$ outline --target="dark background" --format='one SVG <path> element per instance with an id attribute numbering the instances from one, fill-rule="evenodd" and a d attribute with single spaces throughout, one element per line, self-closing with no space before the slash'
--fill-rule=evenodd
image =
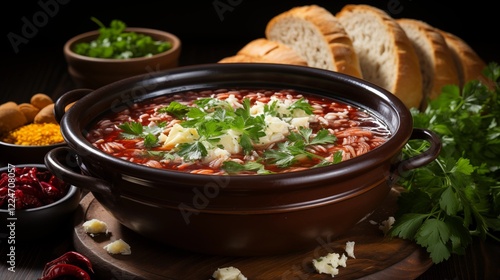
<path id="1" fill-rule="evenodd" d="M 28 94 L 22 91 L 50 91 L 47 87 L 24 89 L 11 84 L 13 78 L 30 79 L 22 74 L 24 69 L 28 69 L 38 60 L 50 57 L 54 62 L 64 61 L 62 50 L 65 41 L 80 33 L 97 29 L 96 24 L 89 19 L 92 15 L 107 25 L 113 19 L 120 19 L 132 27 L 145 27 L 161 29 L 176 34 L 183 43 L 183 49 L 191 51 L 181 53 L 181 64 L 210 63 L 227 56 L 235 54 L 240 48 L 251 40 L 264 36 L 266 24 L 274 16 L 296 6 L 315 4 L 322 6 L 334 14 L 348 3 L 356 4 L 365 3 L 381 8 L 395 18 L 414 18 L 422 20 L 436 27 L 459 36 L 471 45 L 486 62 L 500 61 L 500 45 L 498 41 L 498 12 L 493 7 L 493 1 L 467 1 L 461 4 L 424 0 L 342 1 L 337 0 L 321 1 L 206 0 L 200 1 L 154 1 L 150 0 L 132 1 L 60 0 L 41 0 L 37 1 L 9 1 L 9 7 L 4 6 L 1 10 L 1 20 L 0 95 L 0 102 L 7 101 L 6 96 L 11 99 Z M 189 56 L 195 47 L 197 52 L 206 52 L 205 60 L 193 61 Z M 18 36 L 24 38 L 25 42 L 18 42 L 16 47 L 8 37 L 12 38 Z M 51 63 L 51 59 L 43 63 Z M 39 71 L 44 71 L 42 66 Z"/>

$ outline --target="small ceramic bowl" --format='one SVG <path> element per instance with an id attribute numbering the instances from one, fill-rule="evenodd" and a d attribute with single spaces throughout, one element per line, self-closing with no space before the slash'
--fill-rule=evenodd
<path id="1" fill-rule="evenodd" d="M 82 190 L 71 185 L 65 195 L 61 198 L 53 203 L 34 208 L 20 209 L 16 209 L 12 204 L 8 206 L 12 201 L 5 201 L 5 205 L 0 208 L 0 218 L 8 225 L 0 227 L 0 238 L 7 238 L 11 236 L 16 239 L 30 240 L 42 238 L 63 229 L 64 224 L 70 222 L 70 218 L 78 206 L 82 195 Z M 13 167 L 35 167 L 39 170 L 47 171 L 46 165 L 41 164 L 21 164 L 17 165 L 11 165 L 0 168 L 0 174 L 5 173 L 9 174 Z"/>
<path id="2" fill-rule="evenodd" d="M 45 155 L 54 148 L 65 146 L 67 144 L 64 142 L 55 144 L 39 146 L 35 146 L 19 145 L 0 141 L 0 153 L 1 155 L 0 164 L 18 164 L 27 162 L 39 164 L 43 164 Z"/>
<path id="3" fill-rule="evenodd" d="M 151 73 L 152 75 L 158 71 L 176 67 L 177 66 L 181 50 L 181 42 L 179 38 L 173 34 L 159 30 L 144 28 L 127 28 L 126 31 L 134 32 L 148 35 L 157 40 L 168 41 L 172 42 L 172 48 L 165 52 L 148 57 L 133 58 L 127 59 L 114 59 L 96 58 L 80 55 L 72 51 L 73 46 L 81 42 L 90 42 L 99 36 L 99 30 L 87 32 L 76 36 L 66 42 L 63 49 L 64 54 L 68 67 L 69 74 L 78 87 L 82 87 L 95 89 L 116 81 L 136 75 Z"/>

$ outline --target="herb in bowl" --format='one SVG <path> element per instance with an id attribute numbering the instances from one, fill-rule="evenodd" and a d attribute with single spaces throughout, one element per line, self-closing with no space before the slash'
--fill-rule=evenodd
<path id="1" fill-rule="evenodd" d="M 438 158 L 426 166 L 413 170 L 402 176 L 400 183 L 405 189 L 398 202 L 399 209 L 396 215 L 396 220 L 390 232 L 391 235 L 414 241 L 426 249 L 434 263 L 438 263 L 449 258 L 451 254 L 463 254 L 471 242 L 473 237 L 490 238 L 499 242 L 500 220 L 500 128 L 500 110 L 499 87 L 500 66 L 492 62 L 483 72 L 494 84 L 492 89 L 476 80 L 466 84 L 460 92 L 459 86 L 445 86 L 438 98 L 431 101 L 425 111 L 412 110 L 414 126 L 432 130 L 442 137 L 443 148 Z M 427 143 L 420 141 L 408 142 L 403 150 L 403 156 L 414 156 L 426 149 Z"/>
<path id="2" fill-rule="evenodd" d="M 99 25 L 99 37 L 90 42 L 84 42 L 76 44 L 73 49 L 75 53 L 86 56 L 98 58 L 121 59 L 144 57 L 146 57 L 161 53 L 170 50 L 172 47 L 172 42 L 155 40 L 151 36 L 134 32 L 126 31 L 126 25 L 123 21 L 117 20 L 112 20 L 109 27 L 107 27 L 97 19 L 93 17 L 91 19 Z"/>

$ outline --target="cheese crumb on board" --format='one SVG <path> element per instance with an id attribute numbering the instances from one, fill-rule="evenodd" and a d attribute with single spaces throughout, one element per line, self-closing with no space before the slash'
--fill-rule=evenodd
<path id="1" fill-rule="evenodd" d="M 313 263 L 314 267 L 318 273 L 330 274 L 333 277 L 339 273 L 339 269 L 338 268 L 339 266 L 346 267 L 346 263 L 347 257 L 344 253 L 341 257 L 340 254 L 334 253 L 330 253 L 325 256 L 321 257 L 317 259 L 313 259 Z"/>
<path id="2" fill-rule="evenodd" d="M 239 269 L 236 268 L 231 266 L 231 267 L 218 268 L 213 274 L 212 277 L 216 280 L 247 280 L 247 277 L 244 276 Z"/>
<path id="3" fill-rule="evenodd" d="M 352 258 L 355 258 L 354 252 L 354 248 L 355 242 L 353 241 L 347 241 L 346 243 L 345 250 L 348 256 Z"/>
<path id="4" fill-rule="evenodd" d="M 394 224 L 395 220 L 395 218 L 391 216 L 386 220 L 381 222 L 381 226 L 380 224 L 379 229 L 383 231 L 385 235 L 391 229 L 393 224 Z"/>
<path id="5" fill-rule="evenodd" d="M 112 242 L 103 247 L 108 253 L 113 254 L 130 255 L 131 253 L 131 247 L 125 242 L 121 239 L 119 239 L 117 240 Z"/>
<path id="6" fill-rule="evenodd" d="M 83 223 L 83 227 L 85 232 L 89 234 L 93 237 L 97 234 L 103 233 L 107 234 L 108 232 L 108 228 L 106 223 L 100 220 L 96 219 L 92 219 Z"/>

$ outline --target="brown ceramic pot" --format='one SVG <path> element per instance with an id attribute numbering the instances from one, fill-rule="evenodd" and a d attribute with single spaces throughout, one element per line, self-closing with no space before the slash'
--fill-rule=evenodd
<path id="1" fill-rule="evenodd" d="M 133 58 L 127 59 L 109 59 L 89 57 L 77 54 L 72 51 L 73 46 L 81 42 L 89 42 L 98 37 L 100 31 L 91 31 L 76 36 L 67 41 L 64 46 L 63 51 L 68 67 L 69 74 L 78 87 L 82 87 L 95 89 L 110 83 L 133 76 L 150 73 L 177 67 L 181 49 L 181 42 L 179 38 L 173 34 L 159 30 L 144 28 L 126 28 L 127 31 L 139 33 L 148 35 L 157 40 L 170 41 L 172 44 L 172 48 L 165 52 L 148 57 Z"/>
<path id="2" fill-rule="evenodd" d="M 61 129 L 69 147 L 52 150 L 46 157 L 46 166 L 62 179 L 76 186 L 90 190 L 101 204 L 123 225 L 151 239 L 180 248 L 208 254 L 239 256 L 252 256 L 284 253 L 319 246 L 318 240 L 330 240 L 347 233 L 355 224 L 368 215 L 383 202 L 398 177 L 408 170 L 425 165 L 436 158 L 440 150 L 439 137 L 427 130 L 414 129 L 410 112 L 399 99 L 387 91 L 359 79 L 329 71 L 306 67 L 271 64 L 210 64 L 178 68 L 148 76 L 129 78 L 93 91 L 77 90 L 67 92 L 56 103 L 56 113 L 61 119 Z M 194 89 L 237 88 L 291 88 L 347 102 L 372 112 L 387 124 L 393 136 L 383 145 L 365 154 L 332 166 L 282 174 L 246 176 L 221 176 L 181 173 L 142 166 L 113 157 L 93 147 L 85 138 L 85 131 L 105 113 L 132 105 L 140 100 Z M 401 160 L 401 149 L 410 138 L 428 140 L 431 144 L 430 149 L 418 157 Z M 65 104 L 81 98 L 68 112 L 64 113 Z"/>

